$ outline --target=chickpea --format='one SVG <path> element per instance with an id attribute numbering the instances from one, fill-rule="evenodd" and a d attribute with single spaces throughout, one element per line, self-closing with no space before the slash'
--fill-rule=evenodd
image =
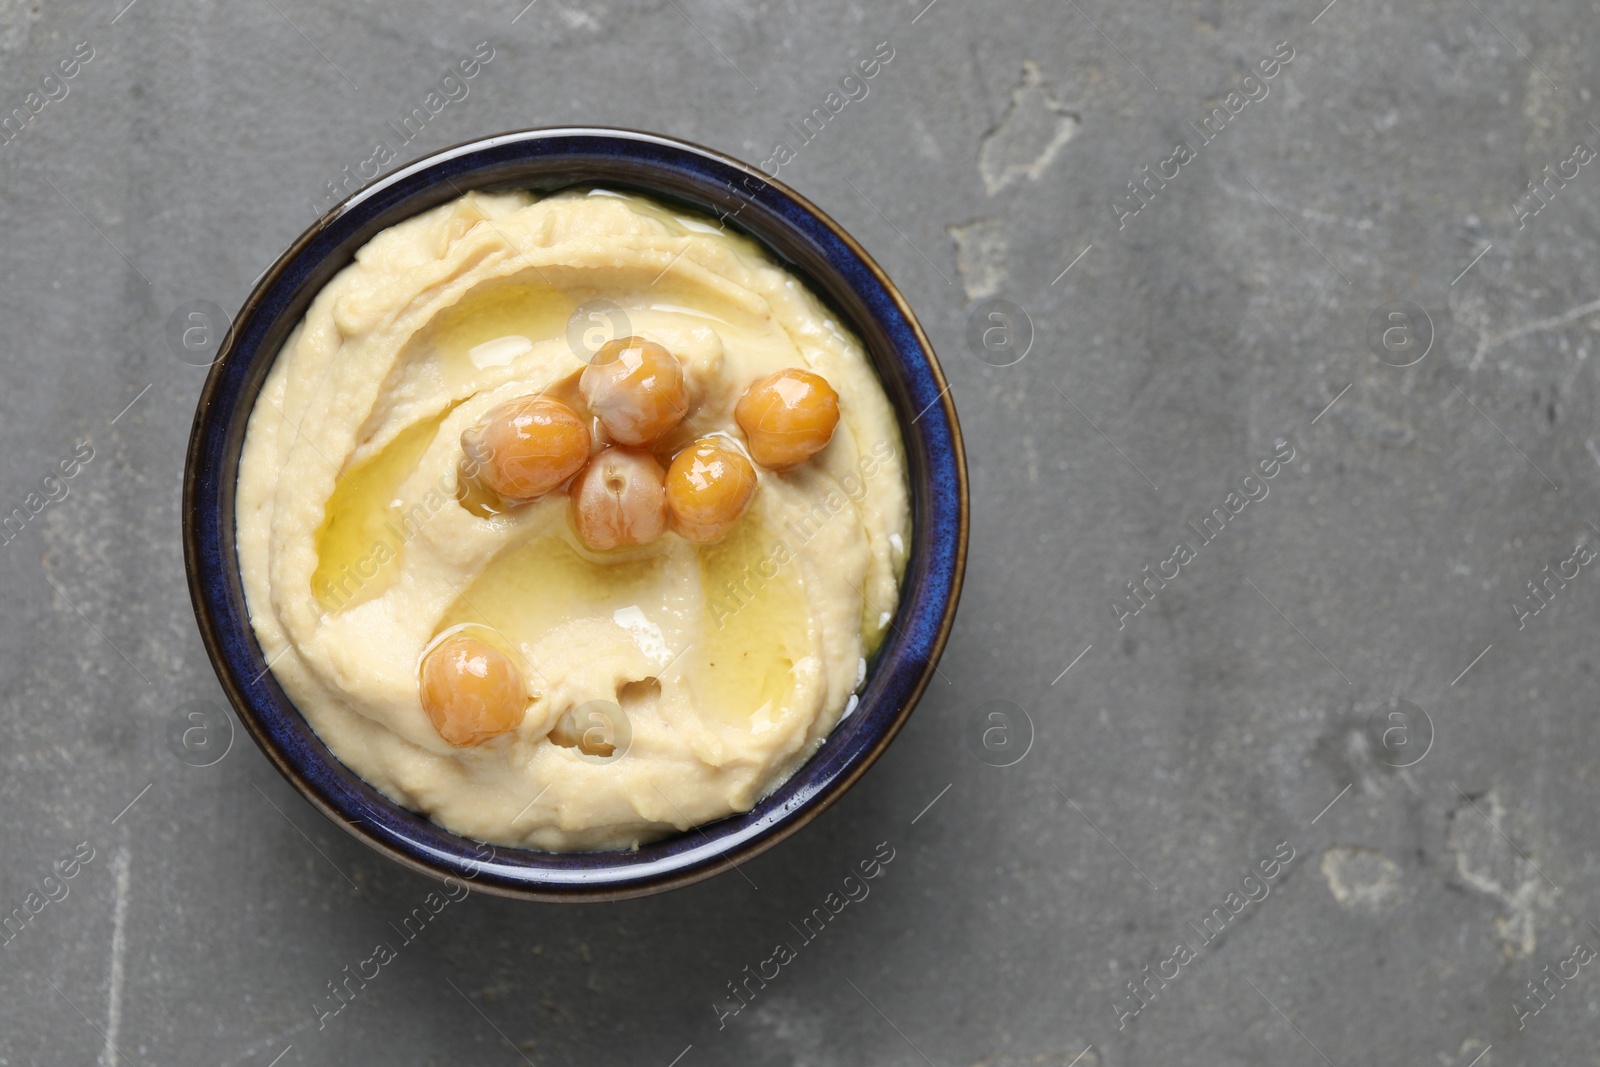
<path id="1" fill-rule="evenodd" d="M 423 707 L 442 739 L 456 747 L 471 746 L 516 729 L 521 723 L 529 700 L 521 670 L 508 656 L 482 640 L 466 635 L 456 635 L 445 640 L 428 653 L 421 667 L 420 694 Z"/>
<path id="2" fill-rule="evenodd" d="M 609 448 L 594 457 L 572 485 L 570 491 L 572 524 L 580 538 L 591 550 L 604 551 L 624 546 L 647 544 L 663 534 L 667 525 L 665 475 L 659 463 L 647 453 L 618 448 Z"/>
<path id="3" fill-rule="evenodd" d="M 838 395 L 823 377 L 800 368 L 788 368 L 756 381 L 747 389 L 736 405 L 735 418 L 745 433 L 752 458 L 769 469 L 786 470 L 805 462 L 829 443 L 839 420 Z"/>
<path id="4" fill-rule="evenodd" d="M 746 457 L 730 445 L 713 437 L 698 439 L 674 458 L 667 473 L 666 492 L 671 528 L 689 541 L 710 542 L 719 539 L 731 529 L 748 508 L 757 486 L 755 469 Z"/>
<path id="5" fill-rule="evenodd" d="M 676 426 L 688 411 L 681 363 L 665 347 L 639 337 L 632 336 L 612 340 L 600 348 L 591 364 L 582 371 L 579 387 L 585 402 L 601 422 L 609 436 L 619 444 L 643 447 L 657 440 Z"/>
<path id="6" fill-rule="evenodd" d="M 591 441 L 587 425 L 571 407 L 557 400 L 536 396 L 516 399 L 493 408 L 461 436 L 464 475 L 511 503 L 527 503 L 544 495 L 577 473 L 588 459 Z"/>

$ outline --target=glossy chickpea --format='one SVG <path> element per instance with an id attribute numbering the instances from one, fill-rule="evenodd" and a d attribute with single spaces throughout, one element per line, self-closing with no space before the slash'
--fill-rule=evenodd
<path id="1" fill-rule="evenodd" d="M 667 525 L 665 475 L 659 463 L 648 453 L 609 447 L 594 457 L 572 485 L 570 491 L 572 524 L 580 539 L 592 550 L 601 551 L 652 542 L 665 532 Z"/>
<path id="2" fill-rule="evenodd" d="M 494 407 L 461 436 L 464 475 L 511 503 L 528 503 L 556 488 L 579 471 L 588 460 L 591 442 L 588 427 L 573 409 L 560 401 L 543 397 L 523 397 Z"/>
<path id="3" fill-rule="evenodd" d="M 631 336 L 610 341 L 600 348 L 578 383 L 585 402 L 601 422 L 610 438 L 621 445 L 636 446 L 650 445 L 674 428 L 688 411 L 682 368 L 678 359 L 662 345 L 641 338 Z"/>
<path id="4" fill-rule="evenodd" d="M 672 460 L 666 479 L 666 494 L 671 528 L 685 539 L 702 543 L 718 540 L 731 529 L 748 508 L 757 487 L 756 473 L 749 460 L 728 443 L 713 437 L 699 439 Z"/>
<path id="5" fill-rule="evenodd" d="M 805 462 L 829 443 L 839 421 L 838 395 L 822 376 L 800 368 L 788 368 L 756 381 L 747 389 L 736 405 L 734 417 L 745 434 L 752 457 L 763 466 L 777 470 L 786 470 Z"/>
<path id="6" fill-rule="evenodd" d="M 442 739 L 454 747 L 471 746 L 516 729 L 521 723 L 529 700 L 521 670 L 507 655 L 482 640 L 466 635 L 457 635 L 446 639 L 428 653 L 421 667 L 420 694 L 423 707 Z"/>

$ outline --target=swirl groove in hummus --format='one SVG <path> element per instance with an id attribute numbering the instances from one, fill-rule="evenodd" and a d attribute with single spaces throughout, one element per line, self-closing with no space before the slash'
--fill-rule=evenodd
<path id="1" fill-rule="evenodd" d="M 390 798 L 469 838 L 554 850 L 625 848 L 751 807 L 807 759 L 845 712 L 895 608 L 910 530 L 904 459 L 896 420 L 860 345 L 815 297 L 750 241 L 642 198 L 595 190 L 540 198 L 524 193 L 471 194 L 382 231 L 320 292 L 280 353 L 250 417 L 237 486 L 237 549 L 252 622 L 274 676 L 337 757 Z M 620 307 L 629 331 L 665 346 L 681 361 L 690 410 L 674 448 L 707 434 L 741 440 L 733 409 L 749 382 L 787 367 L 809 368 L 838 391 L 840 422 L 831 442 L 816 457 L 783 474 L 763 468 L 750 510 L 721 542 L 700 546 L 668 532 L 649 544 L 596 554 L 572 534 L 565 491 L 498 514 L 477 514 L 456 499 L 462 433 L 497 404 L 534 393 L 573 397 L 584 365 L 567 336 L 576 308 L 602 298 Z M 418 698 L 418 662 L 441 637 L 464 629 L 490 635 L 525 665 L 531 699 L 516 730 L 474 747 L 451 747 L 437 733 Z M 574 717 L 597 700 L 621 706 L 631 740 L 608 759 L 567 743 Z"/>

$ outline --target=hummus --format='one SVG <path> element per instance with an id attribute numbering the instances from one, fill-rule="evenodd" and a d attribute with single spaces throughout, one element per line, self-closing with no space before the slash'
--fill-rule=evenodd
<path id="1" fill-rule="evenodd" d="M 281 351 L 250 416 L 237 485 L 237 550 L 253 627 L 276 679 L 336 757 L 393 800 L 471 839 L 549 850 L 622 849 L 752 807 L 803 763 L 848 712 L 895 608 L 910 534 L 905 467 L 897 421 L 860 344 L 810 292 L 750 240 L 640 197 L 592 189 L 548 196 L 473 193 L 381 232 L 319 293 Z M 814 371 L 837 391 L 839 422 L 830 442 L 808 462 L 781 472 L 761 467 L 748 511 L 720 541 L 701 545 L 669 532 L 646 544 L 595 553 L 573 534 L 565 490 L 515 508 L 483 509 L 459 483 L 463 433 L 497 405 L 534 394 L 571 395 L 592 354 L 609 338 L 632 334 L 662 345 L 681 361 L 689 411 L 675 449 L 711 433 L 743 447 L 734 407 L 751 381 L 790 367 Z M 480 633 L 518 660 L 527 675 L 528 705 L 515 730 L 479 744 L 456 748 L 442 739 L 419 698 L 419 667 L 431 647 L 460 632 Z M 571 740 L 594 721 L 604 728 L 599 747 Z"/>

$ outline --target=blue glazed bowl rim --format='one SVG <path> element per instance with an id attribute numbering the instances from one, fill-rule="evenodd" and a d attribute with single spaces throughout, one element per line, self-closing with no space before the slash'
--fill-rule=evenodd
<path id="1" fill-rule="evenodd" d="M 652 133 L 598 126 L 519 130 L 463 143 L 415 161 L 353 194 L 317 221 L 261 276 L 228 331 L 197 402 L 184 475 L 183 538 L 189 587 L 202 638 L 227 697 L 251 736 L 280 773 L 329 818 L 369 846 L 406 866 L 436 878 L 457 878 L 494 894 L 547 901 L 621 899 L 685 885 L 736 866 L 789 836 L 832 804 L 874 763 L 904 724 L 931 678 L 952 626 L 965 567 L 969 519 L 964 447 L 950 390 L 930 344 L 902 295 L 861 247 L 817 206 L 759 170 L 712 150 Z M 715 216 L 754 239 L 804 280 L 863 341 L 896 410 L 911 478 L 914 529 L 898 610 L 853 709 L 799 770 L 752 809 L 630 851 L 554 853 L 485 844 L 455 834 L 387 798 L 335 758 L 279 686 L 262 655 L 247 615 L 234 545 L 234 491 L 245 422 L 281 344 L 315 294 L 373 233 L 473 189 L 587 186 L 626 187 Z"/>

